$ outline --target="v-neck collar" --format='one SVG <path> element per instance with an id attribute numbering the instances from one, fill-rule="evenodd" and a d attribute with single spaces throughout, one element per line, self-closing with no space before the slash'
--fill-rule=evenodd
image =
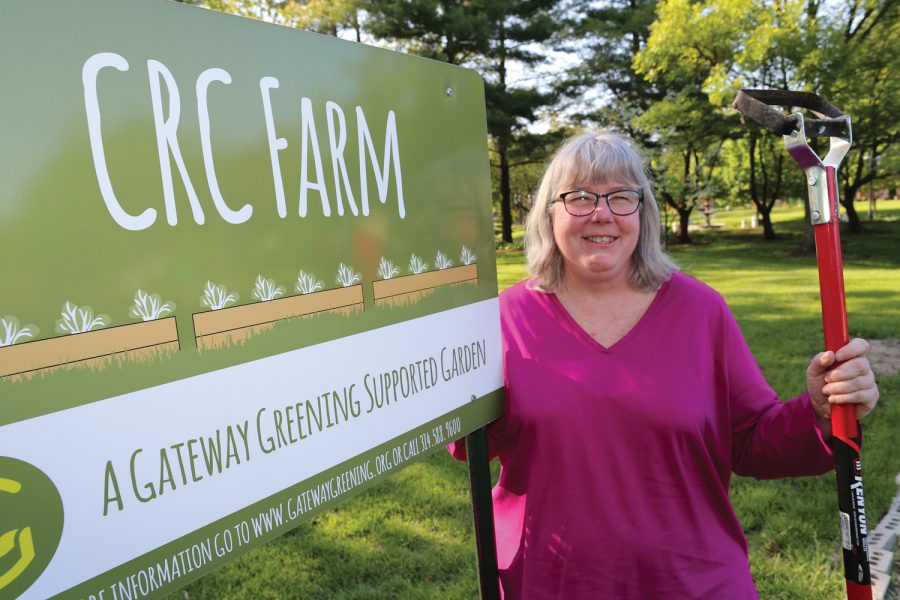
<path id="1" fill-rule="evenodd" d="M 573 331 L 588 343 L 598 348 L 601 352 L 608 353 L 615 351 L 633 337 L 644 327 L 644 323 L 649 320 L 668 291 L 672 278 L 672 276 L 662 284 L 650 304 L 632 328 L 622 337 L 608 347 L 603 345 L 587 332 L 567 310 L 555 292 L 550 294 L 551 302 L 562 317 L 572 327 Z"/>

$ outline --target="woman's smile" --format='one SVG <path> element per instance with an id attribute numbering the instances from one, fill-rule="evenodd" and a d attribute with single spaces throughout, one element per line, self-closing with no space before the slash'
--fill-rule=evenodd
<path id="1" fill-rule="evenodd" d="M 602 235 L 604 236 L 585 236 L 583 239 L 595 244 L 607 245 L 617 240 L 619 238 L 614 236 Z"/>

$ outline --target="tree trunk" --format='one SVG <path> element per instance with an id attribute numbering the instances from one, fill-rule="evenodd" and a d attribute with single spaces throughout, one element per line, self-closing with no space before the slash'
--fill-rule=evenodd
<path id="1" fill-rule="evenodd" d="M 845 188 L 846 192 L 844 198 L 840 200 L 840 204 L 844 207 L 848 220 L 848 231 L 851 233 L 860 233 L 864 232 L 864 228 L 854 205 L 854 200 L 856 189 L 849 187 Z"/>
<path id="2" fill-rule="evenodd" d="M 864 174 L 865 156 L 866 152 L 860 152 L 858 156 L 855 164 L 848 164 L 843 176 L 843 186 L 838 185 L 838 190 L 843 193 L 838 193 L 838 200 L 845 210 L 848 223 L 848 232 L 854 234 L 863 232 L 864 228 L 854 205 L 854 201 L 858 191 L 865 184 L 868 177 Z"/>
<path id="3" fill-rule="evenodd" d="M 772 223 L 770 214 L 771 212 L 771 207 L 758 207 L 764 232 L 764 239 L 768 240 L 772 240 L 776 239 L 775 231 Z"/>
<path id="4" fill-rule="evenodd" d="M 872 222 L 875 218 L 876 208 L 876 197 L 871 180 L 868 186 L 868 220 Z"/>
<path id="5" fill-rule="evenodd" d="M 511 128 L 504 125 L 503 130 L 496 136 L 500 165 L 500 193 L 501 215 L 501 240 L 505 243 L 512 243 L 512 224 L 510 178 L 510 168 L 508 156 L 509 148 L 509 142 L 512 136 Z M 500 55 L 498 65 L 498 75 L 502 92 L 506 94 L 506 69 L 505 22 L 502 17 L 499 24 L 499 37 Z"/>
<path id="6" fill-rule="evenodd" d="M 690 216 L 693 207 L 683 208 L 685 207 L 676 207 L 679 217 L 679 231 L 677 241 L 683 244 L 690 244 L 691 242 L 689 234 L 689 224 Z"/>
<path id="7" fill-rule="evenodd" d="M 507 142 L 503 137 L 499 137 L 497 146 L 500 162 L 500 192 L 501 214 L 501 240 L 505 243 L 512 243 L 512 224 L 511 201 L 510 178 L 510 171 Z"/>
<path id="8" fill-rule="evenodd" d="M 669 238 L 670 232 L 669 217 L 669 213 L 667 209 L 667 205 L 664 200 L 660 205 L 660 211 L 663 217 L 663 229 L 664 247 L 665 251 L 669 251 Z"/>

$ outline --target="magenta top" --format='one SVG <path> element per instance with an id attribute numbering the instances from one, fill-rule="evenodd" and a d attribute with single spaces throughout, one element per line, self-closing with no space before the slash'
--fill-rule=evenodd
<path id="1" fill-rule="evenodd" d="M 500 295 L 504 369 L 507 394 L 505 415 L 489 427 L 490 453 L 501 460 L 501 475 L 493 494 L 501 583 L 505 598 L 575 598 L 655 599 L 708 598 L 749 599 L 758 597 L 749 569 L 746 539 L 728 498 L 731 473 L 763 478 L 821 474 L 833 468 L 833 458 L 820 433 L 808 393 L 782 404 L 766 382 L 722 296 L 691 276 L 676 273 L 660 290 L 643 317 L 627 335 L 607 349 L 598 343 L 573 320 L 555 295 L 536 291 L 523 281 Z M 450 446 L 455 456 L 465 458 L 462 443 Z"/>

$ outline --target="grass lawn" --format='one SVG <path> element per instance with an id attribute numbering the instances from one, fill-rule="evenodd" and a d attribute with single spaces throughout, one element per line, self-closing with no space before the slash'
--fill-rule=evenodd
<path id="1" fill-rule="evenodd" d="M 478 593 L 467 469 L 440 451 L 324 515 L 237 560 L 176 594 L 191 598 L 476 598 Z M 725 295 L 771 385 L 785 398 L 803 391 L 805 366 L 822 345 L 815 257 L 798 252 L 803 240 L 802 207 L 784 207 L 773 214 L 778 240 L 764 242 L 760 230 L 739 229 L 742 214 L 749 221 L 750 211 L 722 211 L 712 217 L 724 227 L 695 234 L 695 245 L 670 248 L 681 269 L 711 284 Z M 845 597 L 839 549 L 834 475 L 824 477 L 762 482 L 735 477 L 731 497 L 747 533 L 751 551 L 751 566 L 762 599 L 836 599 Z M 879 221 L 864 223 L 871 232 L 861 236 L 844 236 L 845 275 L 851 334 L 876 339 L 900 337 L 900 201 L 879 202 Z M 900 375 L 879 378 L 882 397 L 879 408 L 865 420 L 866 438 L 862 456 L 866 472 L 867 516 L 874 526 L 896 492 L 894 477 L 900 469 Z M 501 290 L 526 276 L 521 250 L 498 250 L 498 274 Z"/>

